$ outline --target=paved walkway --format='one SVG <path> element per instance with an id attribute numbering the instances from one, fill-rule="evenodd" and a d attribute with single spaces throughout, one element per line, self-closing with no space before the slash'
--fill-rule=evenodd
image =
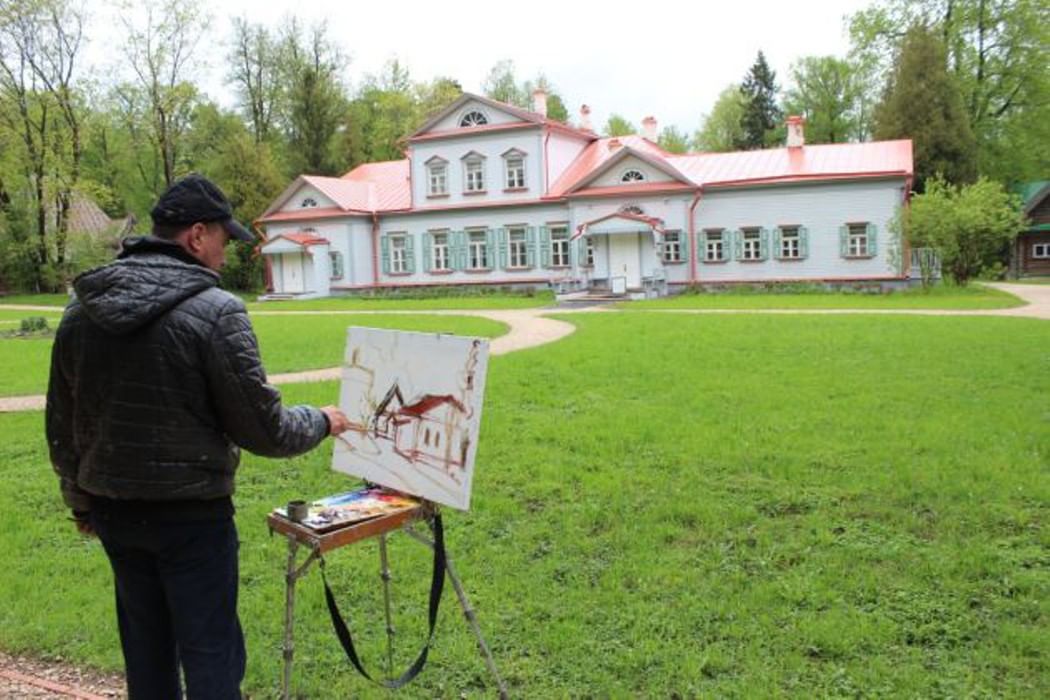
<path id="1" fill-rule="evenodd" d="M 354 315 L 378 314 L 475 316 L 501 322 L 508 326 L 508 332 L 492 341 L 490 349 L 492 355 L 498 355 L 551 343 L 572 333 L 576 329 L 572 324 L 547 317 L 550 313 L 567 314 L 601 311 L 615 312 L 608 307 L 586 308 L 540 308 L 517 310 L 406 310 L 400 311 L 324 310 L 300 311 L 252 311 L 253 315 L 273 316 L 284 315 Z M 1023 306 L 1006 309 L 972 310 L 900 309 L 755 309 L 743 310 L 721 309 L 680 309 L 652 310 L 664 313 L 708 314 L 853 314 L 1022 317 L 1050 320 L 1050 285 L 1034 285 L 994 283 L 988 286 L 1016 295 L 1028 303 Z M 340 378 L 340 367 L 270 375 L 269 380 L 276 385 L 333 380 Z M 44 410 L 45 396 L 0 397 L 0 412 Z M 56 307 L 0 304 L 0 310 L 7 309 L 31 311 L 59 311 Z"/>

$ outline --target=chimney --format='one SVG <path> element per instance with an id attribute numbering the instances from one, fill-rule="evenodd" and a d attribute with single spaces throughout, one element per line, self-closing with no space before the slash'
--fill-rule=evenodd
<path id="1" fill-rule="evenodd" d="M 653 116 L 647 116 L 642 121 L 642 136 L 648 140 L 655 143 L 658 139 L 658 124 L 656 118 Z"/>
<path id="2" fill-rule="evenodd" d="M 583 130 L 591 131 L 592 129 L 590 118 L 591 108 L 585 104 L 580 107 L 580 121 L 579 128 Z"/>
<path id="3" fill-rule="evenodd" d="M 547 115 L 547 93 L 542 87 L 537 87 L 532 91 L 533 107 L 534 112 L 545 118 Z"/>
<path id="4" fill-rule="evenodd" d="M 802 148 L 804 145 L 804 119 L 800 116 L 794 115 L 786 118 L 787 134 L 786 144 L 788 148 Z"/>
<path id="5" fill-rule="evenodd" d="M 623 145 L 619 138 L 611 138 L 607 143 L 607 150 L 611 152 L 618 149 Z"/>

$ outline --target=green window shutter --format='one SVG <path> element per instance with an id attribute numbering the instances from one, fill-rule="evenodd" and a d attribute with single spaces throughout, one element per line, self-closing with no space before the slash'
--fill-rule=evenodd
<path id="1" fill-rule="evenodd" d="M 422 268 L 424 272 L 430 272 L 432 268 L 432 236 L 428 233 L 423 233 L 421 237 L 422 239 L 422 260 L 423 266 Z"/>
<path id="2" fill-rule="evenodd" d="M 849 253 L 849 227 L 846 225 L 841 226 L 839 231 L 840 237 L 840 257 L 847 257 Z"/>
<path id="3" fill-rule="evenodd" d="M 696 232 L 696 243 L 697 257 L 700 262 L 706 261 L 706 250 L 707 236 L 705 230 L 700 230 Z"/>
<path id="4" fill-rule="evenodd" d="M 499 262 L 499 268 L 507 269 L 509 261 L 508 254 L 508 233 L 506 228 L 499 228 L 497 231 L 497 242 Z"/>
<path id="5" fill-rule="evenodd" d="M 873 256 L 877 254 L 878 250 L 877 239 L 877 226 L 869 222 L 866 227 L 867 240 L 868 254 Z"/>
<path id="6" fill-rule="evenodd" d="M 486 231 L 486 244 L 485 257 L 486 267 L 493 269 L 497 268 L 496 253 L 496 248 L 497 230 L 489 227 Z"/>
<path id="7" fill-rule="evenodd" d="M 768 228 L 762 228 L 760 231 L 760 260 L 767 260 L 769 257 L 769 243 L 770 233 Z"/>
<path id="8" fill-rule="evenodd" d="M 527 267 L 532 267 L 536 266 L 536 232 L 535 227 L 526 227 L 526 263 Z"/>
<path id="9" fill-rule="evenodd" d="M 728 232 L 723 235 L 727 235 L 731 238 L 731 242 L 724 242 L 724 246 L 728 245 L 732 245 L 734 251 L 735 259 L 739 260 L 743 259 L 743 232 L 740 230 L 733 230 L 732 232 Z"/>
<path id="10" fill-rule="evenodd" d="M 691 260 L 690 253 L 692 245 L 691 236 L 687 228 L 679 232 L 679 240 L 681 255 L 681 260 L 687 262 Z"/>
<path id="11" fill-rule="evenodd" d="M 469 234 L 464 230 L 452 232 L 454 244 L 454 252 L 452 258 L 453 268 L 459 270 L 466 269 L 469 263 Z"/>
<path id="12" fill-rule="evenodd" d="M 577 258 L 577 264 L 582 267 L 587 266 L 587 238 L 585 235 L 579 237 L 576 242 L 576 246 L 575 246 Z"/>
<path id="13" fill-rule="evenodd" d="M 411 234 L 405 234 L 405 250 L 406 272 L 411 273 L 415 273 L 415 261 L 414 244 L 415 236 Z"/>
<path id="14" fill-rule="evenodd" d="M 782 231 L 779 226 L 773 229 L 772 241 L 773 251 L 773 257 L 780 260 L 783 256 L 782 237 Z"/>
<path id="15" fill-rule="evenodd" d="M 799 252 L 800 258 L 804 259 L 808 258 L 808 230 L 805 226 L 800 226 L 798 231 L 799 239 Z"/>
<path id="16" fill-rule="evenodd" d="M 551 248 L 551 240 L 549 228 L 544 225 L 539 228 L 540 252 L 540 263 L 542 267 L 547 268 L 551 266 L 552 253 Z"/>
<path id="17" fill-rule="evenodd" d="M 382 236 L 381 241 L 381 251 L 382 271 L 385 275 L 390 273 L 390 247 L 389 234 Z"/>

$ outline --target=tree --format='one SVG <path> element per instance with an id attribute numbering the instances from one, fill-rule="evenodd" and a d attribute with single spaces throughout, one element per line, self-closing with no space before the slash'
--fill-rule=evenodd
<path id="1" fill-rule="evenodd" d="M 610 115 L 603 130 L 603 134 L 608 137 L 613 137 L 630 135 L 635 134 L 637 130 L 635 126 L 625 118 L 615 113 Z"/>
<path id="2" fill-rule="evenodd" d="M 347 105 L 345 90 L 339 78 L 347 60 L 329 37 L 325 23 L 316 24 L 306 37 L 294 21 L 284 37 L 284 55 L 288 93 L 287 129 L 290 165 L 293 173 L 307 172 L 326 175 L 338 173 L 346 164 L 345 155 L 333 152 L 337 131 L 345 116 Z"/>
<path id="3" fill-rule="evenodd" d="M 921 192 L 926 180 L 939 173 L 951 183 L 972 182 L 976 174 L 976 144 L 963 107 L 961 95 L 952 77 L 948 74 L 943 45 L 937 35 L 923 27 L 917 26 L 908 31 L 902 42 L 896 69 L 891 77 L 882 100 L 876 108 L 875 121 L 875 138 L 880 139 L 910 138 L 913 142 L 914 156 L 915 190 Z"/>
<path id="4" fill-rule="evenodd" d="M 778 87 L 775 81 L 775 73 L 768 65 L 763 54 L 760 50 L 755 62 L 742 82 L 740 89 L 745 98 L 744 111 L 741 121 L 743 132 L 743 139 L 736 143 L 738 147 L 746 150 L 763 148 L 770 145 L 782 120 L 782 115 L 777 105 L 777 97 Z"/>
<path id="5" fill-rule="evenodd" d="M 512 60 L 501 60 L 495 64 L 486 77 L 482 85 L 482 93 L 491 99 L 523 108 L 528 108 L 530 96 L 517 82 L 514 72 L 514 64 Z"/>
<path id="6" fill-rule="evenodd" d="M 984 267 L 995 261 L 1009 242 L 1013 240 L 1025 224 L 1019 199 L 1005 190 L 1002 185 L 983 177 L 970 185 L 954 185 L 938 177 L 928 180 L 925 192 L 912 198 L 911 204 L 906 214 L 906 229 L 909 241 L 914 246 L 932 247 L 939 252 L 944 266 L 958 284 L 964 285 Z"/>
<path id="7" fill-rule="evenodd" d="M 209 22 L 198 0 L 147 0 L 140 5 L 124 4 L 122 15 L 126 33 L 126 42 L 123 49 L 127 62 L 135 76 L 137 89 L 124 88 L 124 98 L 135 118 L 148 115 L 148 135 L 157 153 L 162 170 L 164 187 L 170 186 L 176 178 L 179 153 L 198 93 L 196 86 L 185 78 L 193 69 L 193 54 L 202 35 L 201 30 Z M 141 15 L 140 8 L 144 11 L 144 24 L 137 23 L 135 18 Z"/>
<path id="8" fill-rule="evenodd" d="M 267 140 L 283 106 L 282 99 L 284 95 L 282 76 L 283 63 L 279 38 L 262 24 L 251 24 L 244 18 L 234 18 L 230 50 L 227 57 L 230 66 L 226 81 L 235 85 L 240 105 L 251 126 L 253 135 L 257 143 Z"/>
<path id="9" fill-rule="evenodd" d="M 742 122 L 747 100 L 737 85 L 732 85 L 725 88 L 720 94 L 711 112 L 704 116 L 700 128 L 695 135 L 693 143 L 695 149 L 707 152 L 725 152 L 734 150 L 745 138 Z"/>
<path id="10" fill-rule="evenodd" d="M 661 130 L 658 140 L 658 145 L 666 151 L 677 154 L 686 153 L 689 145 L 687 136 L 672 125 Z"/>
<path id="11" fill-rule="evenodd" d="M 864 89 L 857 77 L 859 73 L 856 66 L 849 61 L 829 56 L 820 57 L 810 56 L 798 60 L 791 68 L 793 86 L 785 94 L 784 112 L 803 116 L 806 121 L 806 141 L 814 143 L 836 143 L 863 139 L 864 131 L 860 124 L 861 114 L 860 100 Z"/>

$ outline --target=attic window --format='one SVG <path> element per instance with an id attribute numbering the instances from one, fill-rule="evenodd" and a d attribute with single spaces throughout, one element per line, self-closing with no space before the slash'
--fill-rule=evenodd
<path id="1" fill-rule="evenodd" d="M 306 197 L 301 201 L 300 206 L 302 208 L 314 208 L 318 206 L 317 202 L 314 198 L 310 197 Z"/>
<path id="2" fill-rule="evenodd" d="M 463 115 L 459 123 L 460 127 L 474 127 L 488 124 L 487 117 L 481 112 L 476 110 L 472 110 Z"/>
<path id="3" fill-rule="evenodd" d="M 646 176 L 640 170 L 634 169 L 630 169 L 623 173 L 620 179 L 621 183 L 645 182 Z"/>
<path id="4" fill-rule="evenodd" d="M 630 205 L 625 205 L 620 208 L 620 213 L 630 214 L 635 215 L 644 215 L 644 212 L 642 208 L 636 205 L 632 205 L 628 204 Z"/>

